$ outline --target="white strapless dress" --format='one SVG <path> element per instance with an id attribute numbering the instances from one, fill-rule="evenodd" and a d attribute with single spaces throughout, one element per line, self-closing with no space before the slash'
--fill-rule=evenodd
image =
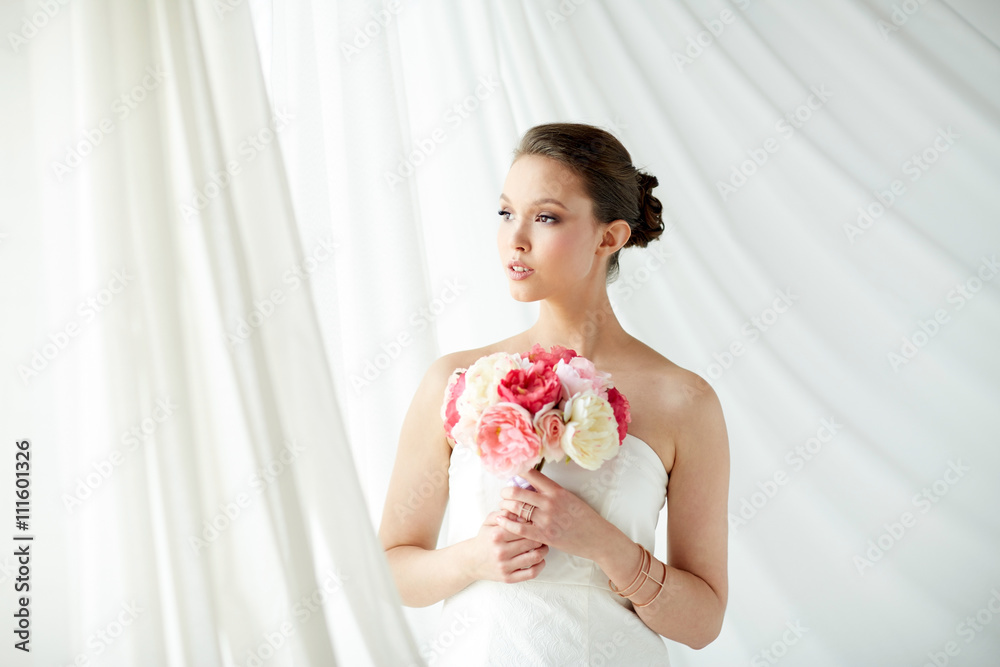
<path id="1" fill-rule="evenodd" d="M 430 666 L 482 666 L 532 667 L 625 665 L 632 666 L 669 666 L 669 659 L 664 638 L 648 628 L 635 612 L 630 602 L 610 591 L 608 577 L 593 561 L 550 548 L 543 571 L 535 580 L 512 584 L 479 580 L 445 601 L 437 627 L 425 642 L 423 653 Z M 665 502 L 668 476 L 657 454 L 643 441 L 628 433 L 617 456 L 595 471 L 588 471 L 571 462 L 546 462 L 542 472 L 589 503 L 594 510 L 653 553 L 656 522 Z M 508 483 L 485 471 L 478 457 L 468 446 L 458 443 L 452 453 L 449 474 L 449 513 L 447 545 L 476 536 L 486 516 L 500 506 L 500 489 Z"/>

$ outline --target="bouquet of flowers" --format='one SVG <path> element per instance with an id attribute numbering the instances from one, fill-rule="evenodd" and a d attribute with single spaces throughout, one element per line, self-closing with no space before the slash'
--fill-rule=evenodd
<path id="1" fill-rule="evenodd" d="M 500 477 L 512 477 L 522 488 L 529 486 L 517 476 L 530 468 L 540 470 L 546 460 L 571 460 L 587 470 L 595 470 L 617 454 L 631 420 L 628 401 L 613 385 L 610 374 L 596 370 L 593 363 L 570 349 L 555 345 L 549 351 L 536 343 L 526 355 L 501 352 L 481 357 L 467 369 L 456 369 L 449 378 L 441 411 L 446 433 L 450 440 L 472 445 L 488 471 Z"/>

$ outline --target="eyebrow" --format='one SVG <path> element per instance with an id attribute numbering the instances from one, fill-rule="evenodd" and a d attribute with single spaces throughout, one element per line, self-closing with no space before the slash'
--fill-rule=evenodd
<path id="1" fill-rule="evenodd" d="M 531 205 L 538 205 L 542 204 L 551 203 L 555 204 L 565 209 L 569 210 L 567 206 L 558 200 L 553 198 L 544 198 L 536 200 Z M 500 199 L 510 202 L 509 198 L 505 194 L 501 193 Z"/>

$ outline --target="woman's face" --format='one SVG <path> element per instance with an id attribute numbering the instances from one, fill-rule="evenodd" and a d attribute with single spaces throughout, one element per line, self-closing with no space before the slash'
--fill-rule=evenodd
<path id="1" fill-rule="evenodd" d="M 499 202 L 498 250 L 512 296 L 519 301 L 530 302 L 546 298 L 577 294 L 595 281 L 603 283 L 605 254 L 600 252 L 602 227 L 593 216 L 591 200 L 586 196 L 579 178 L 567 167 L 552 158 L 527 154 L 517 159 L 510 168 Z M 511 265 L 517 262 L 530 269 L 519 274 Z"/>

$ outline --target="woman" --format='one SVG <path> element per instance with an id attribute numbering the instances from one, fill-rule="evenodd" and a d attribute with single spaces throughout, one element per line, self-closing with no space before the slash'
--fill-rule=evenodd
<path id="1" fill-rule="evenodd" d="M 611 309 L 606 286 L 617 276 L 620 248 L 645 245 L 663 233 L 660 202 L 651 193 L 658 179 L 633 167 L 628 151 L 611 134 L 589 125 L 558 123 L 535 126 L 520 140 L 500 197 L 498 248 L 512 297 L 523 302 L 540 301 L 539 317 L 531 329 L 486 347 L 443 355 L 427 371 L 405 418 L 379 535 L 405 606 L 422 607 L 445 599 L 439 628 L 425 646 L 424 656 L 432 664 L 479 665 L 669 665 L 662 636 L 698 649 L 712 642 L 720 632 L 728 595 L 727 565 L 729 456 L 727 432 L 718 396 L 700 376 L 681 368 L 625 332 Z M 629 400 L 632 416 L 619 454 L 595 472 L 557 461 L 522 475 L 534 489 L 510 487 L 484 471 L 466 442 L 452 446 L 444 431 L 440 409 L 451 372 L 493 352 L 526 353 L 536 342 L 546 348 L 560 344 L 593 361 Z M 667 563 L 652 557 L 655 525 L 665 501 L 669 507 Z M 446 546 L 436 548 L 448 499 L 452 500 Z"/>

